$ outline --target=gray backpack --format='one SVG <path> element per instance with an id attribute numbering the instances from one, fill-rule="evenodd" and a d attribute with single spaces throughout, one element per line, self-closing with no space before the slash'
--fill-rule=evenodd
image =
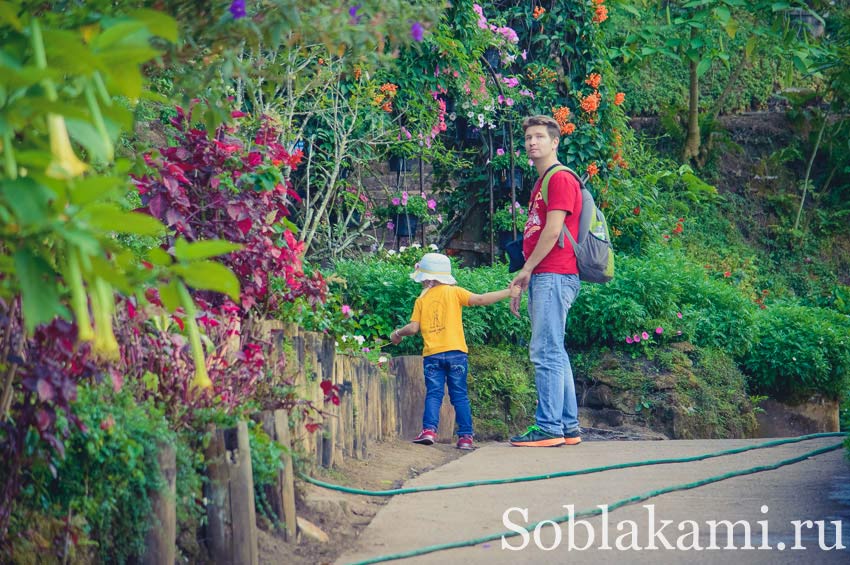
<path id="1" fill-rule="evenodd" d="M 545 174 L 541 184 L 541 191 L 544 202 L 548 203 L 548 182 L 556 172 L 565 171 L 573 175 L 580 183 L 582 198 L 582 209 L 579 220 L 578 240 L 577 242 L 564 224 L 562 228 L 558 243 L 561 248 L 565 245 L 565 238 L 569 238 L 576 256 L 580 280 L 588 282 L 601 283 L 606 283 L 614 278 L 614 253 L 606 220 L 601 210 L 596 207 L 593 197 L 582 178 L 570 168 L 560 164 L 550 168 Z"/>

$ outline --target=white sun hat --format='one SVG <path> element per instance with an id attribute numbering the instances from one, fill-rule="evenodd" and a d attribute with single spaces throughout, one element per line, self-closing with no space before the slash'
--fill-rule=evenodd
<path id="1" fill-rule="evenodd" d="M 419 263 L 416 264 L 414 272 L 409 276 L 416 282 L 422 282 L 432 280 L 440 282 L 444 284 L 453 285 L 457 284 L 457 282 L 451 273 L 451 263 L 449 258 L 445 255 L 437 253 L 427 253 L 422 258 Z"/>

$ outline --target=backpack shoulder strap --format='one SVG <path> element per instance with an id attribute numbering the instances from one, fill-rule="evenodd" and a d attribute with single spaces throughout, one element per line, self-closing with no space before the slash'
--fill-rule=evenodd
<path id="1" fill-rule="evenodd" d="M 584 188 L 584 184 L 578 174 L 570 168 L 560 163 L 556 163 L 545 172 L 541 184 L 541 194 L 544 202 L 548 207 L 548 184 L 554 174 L 563 171 L 572 174 L 579 184 L 580 191 Z M 565 238 L 569 239 L 575 252 L 577 253 L 577 243 L 569 231 L 565 222 L 561 229 L 558 241 L 558 245 L 563 248 L 565 244 Z"/>

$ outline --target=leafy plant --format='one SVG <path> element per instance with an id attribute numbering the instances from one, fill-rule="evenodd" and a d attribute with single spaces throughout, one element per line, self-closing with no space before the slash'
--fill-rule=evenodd
<path id="1" fill-rule="evenodd" d="M 388 204 L 383 208 L 380 209 L 379 214 L 391 219 L 391 220 L 400 215 L 408 214 L 416 217 L 422 220 L 429 218 L 431 212 L 435 211 L 437 205 L 436 200 L 430 198 L 424 193 L 417 194 L 406 191 L 401 191 L 390 196 Z"/>
<path id="2" fill-rule="evenodd" d="M 750 377 L 754 390 L 777 398 L 802 401 L 816 392 L 837 400 L 845 394 L 849 385 L 847 377 L 850 367 L 850 318 L 827 309 L 806 307 L 792 304 L 775 306 L 759 312 L 754 329 L 754 345 L 742 359 L 744 370 Z"/>
<path id="3" fill-rule="evenodd" d="M 496 231 L 513 231 L 514 229 L 520 232 L 524 229 L 525 224 L 527 220 L 527 210 L 516 201 L 512 206 L 509 201 L 495 211 L 493 217 L 493 226 Z"/>
<path id="4" fill-rule="evenodd" d="M 33 506 L 53 516 L 82 516 L 85 520 L 85 529 L 91 538 L 97 540 L 97 551 L 101 560 L 122 563 L 139 558 L 145 549 L 144 538 L 151 524 L 151 493 L 162 487 L 157 459 L 158 444 L 174 442 L 174 434 L 169 430 L 164 416 L 149 403 L 138 404 L 128 391 L 114 393 L 111 386 L 80 386 L 74 407 L 75 417 L 79 419 L 81 426 L 72 425 L 63 417 L 56 424 L 68 437 L 64 457 L 53 456 L 48 465 L 37 465 L 31 472 L 31 486 L 24 494 Z"/>

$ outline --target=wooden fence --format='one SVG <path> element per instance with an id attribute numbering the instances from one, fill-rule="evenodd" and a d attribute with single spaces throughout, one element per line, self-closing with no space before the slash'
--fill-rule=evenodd
<path id="1" fill-rule="evenodd" d="M 257 328 L 259 339 L 269 344 L 268 361 L 270 367 L 283 367 L 282 374 L 272 374 L 271 380 L 292 379 L 298 396 L 323 411 L 323 415 L 301 410 L 265 412 L 255 416 L 269 436 L 287 449 L 282 457 L 283 468 L 275 484 L 264 493 L 281 526 L 285 540 L 296 543 L 298 537 L 294 492 L 295 475 L 292 454 L 299 455 L 307 473 L 321 467 L 330 468 L 347 458 L 366 459 L 371 443 L 397 438 L 411 439 L 421 432 L 425 393 L 421 356 L 393 357 L 383 369 L 362 358 L 336 354 L 335 338 L 275 321 L 263 321 Z M 253 482 L 247 425 L 241 422 L 238 427 L 225 430 L 212 430 L 212 440 L 206 451 L 208 485 L 206 490 L 208 525 L 205 539 L 211 563 L 257 563 L 256 511 L 253 498 Z M 151 532 L 157 531 L 156 542 L 149 545 L 145 563 L 173 563 L 176 530 L 173 498 L 174 480 L 174 454 L 172 449 L 161 463 L 166 490 L 153 494 L 155 512 Z M 444 397 L 438 434 L 442 441 L 451 441 L 454 427 L 454 410 Z M 325 402 L 321 383 L 325 379 L 338 386 L 340 403 Z M 307 430 L 308 418 L 321 426 L 315 433 Z M 285 363 L 278 363 L 281 355 L 285 355 Z"/>

